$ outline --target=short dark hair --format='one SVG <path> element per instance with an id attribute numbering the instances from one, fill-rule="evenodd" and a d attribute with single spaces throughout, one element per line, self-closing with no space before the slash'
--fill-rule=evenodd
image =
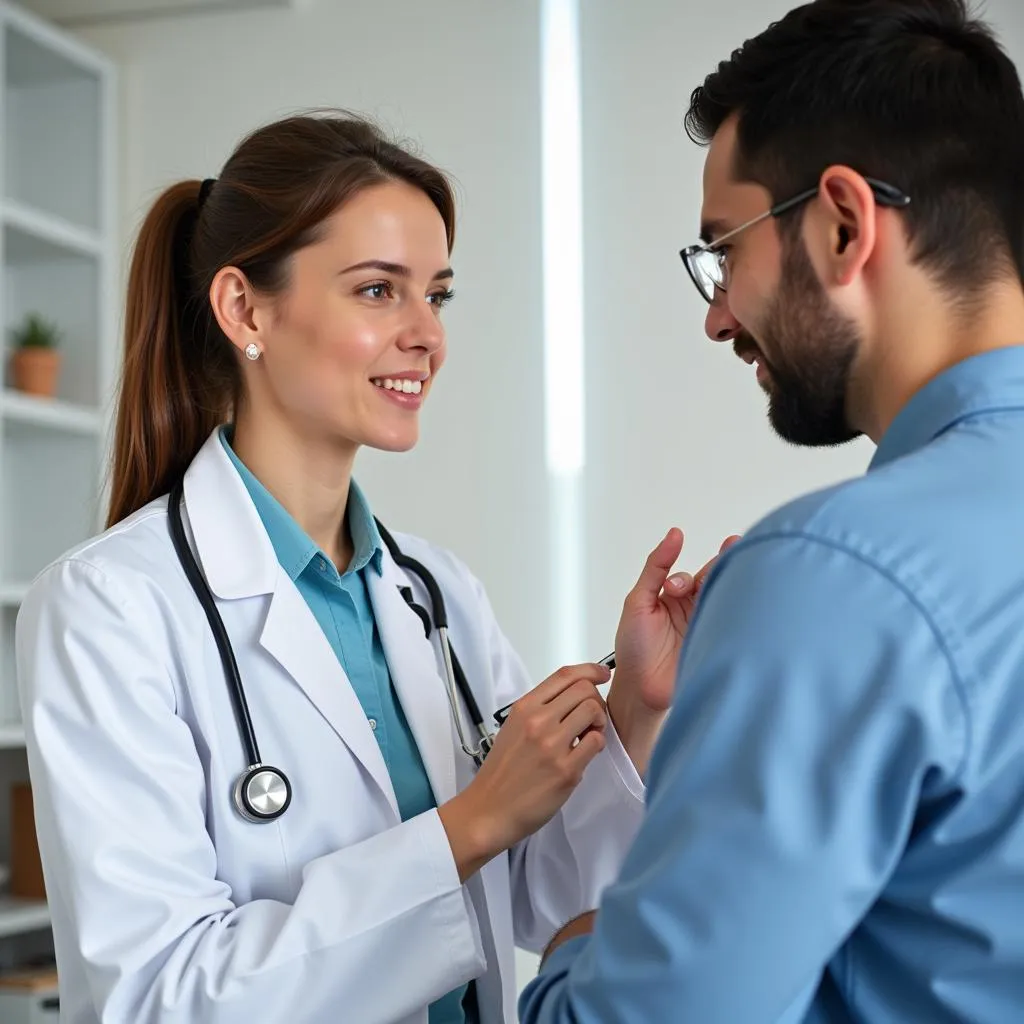
<path id="1" fill-rule="evenodd" d="M 795 9 L 735 51 L 692 94 L 685 125 L 689 137 L 707 145 L 730 116 L 739 115 L 735 172 L 740 179 L 762 183 L 778 202 L 813 185 L 828 165 L 843 164 L 896 186 L 912 198 L 904 216 L 915 259 L 952 293 L 970 294 L 1015 269 L 1024 278 L 1024 99 L 1017 71 L 988 26 L 973 16 L 964 0 L 816 0 Z"/>

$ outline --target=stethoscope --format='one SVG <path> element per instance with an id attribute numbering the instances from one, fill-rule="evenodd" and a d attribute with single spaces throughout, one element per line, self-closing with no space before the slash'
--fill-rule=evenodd
<path id="1" fill-rule="evenodd" d="M 284 771 L 262 762 L 246 697 L 231 642 L 212 595 L 186 537 L 182 521 L 183 483 L 179 482 L 171 492 L 168 509 L 169 529 L 176 552 L 187 577 L 205 613 L 214 637 L 233 704 L 247 765 L 233 787 L 233 802 L 239 813 L 250 822 L 274 821 L 287 810 L 292 798 L 292 787 Z M 393 560 L 402 568 L 417 575 L 429 595 L 432 614 L 414 601 L 411 587 L 399 587 L 402 597 L 421 620 L 428 640 L 431 632 L 431 617 L 437 633 L 445 670 L 447 697 L 462 749 L 479 767 L 493 745 L 495 735 L 488 730 L 448 636 L 448 621 L 443 597 L 435 578 L 423 564 L 402 553 L 388 531 L 377 521 L 379 532 Z M 466 736 L 458 705 L 459 694 L 480 739 L 473 746 Z"/>

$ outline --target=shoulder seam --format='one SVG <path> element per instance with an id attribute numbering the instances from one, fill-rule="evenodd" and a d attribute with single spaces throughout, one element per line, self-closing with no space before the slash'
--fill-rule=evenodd
<path id="1" fill-rule="evenodd" d="M 122 587 L 117 581 L 100 566 L 93 561 L 79 557 L 78 553 L 70 555 L 65 555 L 54 561 L 37 575 L 36 582 L 62 568 L 73 566 L 80 569 L 93 576 L 103 584 L 104 589 L 120 610 L 124 611 L 127 606 Z"/>
<path id="2" fill-rule="evenodd" d="M 155 508 L 135 518 L 130 525 L 124 522 L 117 524 L 106 531 L 87 540 L 77 547 L 58 556 L 36 574 L 31 583 L 40 579 L 51 570 L 65 564 L 74 563 L 93 568 L 102 575 L 104 579 L 110 580 L 96 564 L 84 556 L 95 547 L 107 539 L 118 535 L 156 516 L 164 515 L 165 511 L 159 508 Z"/>
<path id="3" fill-rule="evenodd" d="M 964 747 L 959 764 L 954 775 L 954 781 L 959 779 L 965 770 L 970 758 L 973 733 L 973 718 L 966 684 L 957 666 L 945 637 L 931 612 L 912 589 L 893 570 L 877 561 L 866 553 L 834 539 L 819 536 L 797 529 L 781 528 L 758 534 L 739 544 L 725 556 L 726 558 L 758 544 L 773 540 L 798 540 L 807 542 L 842 553 L 878 574 L 896 588 L 919 613 L 933 636 L 946 661 L 961 708 L 965 724 Z"/>

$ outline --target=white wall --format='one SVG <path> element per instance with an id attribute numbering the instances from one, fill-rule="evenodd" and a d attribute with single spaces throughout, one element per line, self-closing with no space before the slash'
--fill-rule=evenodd
<path id="1" fill-rule="evenodd" d="M 547 493 L 543 450 L 540 232 L 538 12 L 534 0 L 492 5 L 469 0 L 393 0 L 384 7 L 327 0 L 300 0 L 293 9 L 179 17 L 83 30 L 82 37 L 114 58 L 121 68 L 122 211 L 126 251 L 145 209 L 160 189 L 177 178 L 215 176 L 239 137 L 259 124 L 301 108 L 339 105 L 377 116 L 456 177 L 463 203 L 454 260 L 457 297 L 447 314 L 451 353 L 424 413 L 423 442 L 407 457 L 364 452 L 356 471 L 382 521 L 444 543 L 462 556 L 487 585 L 501 621 L 539 680 L 547 673 L 546 540 Z"/>

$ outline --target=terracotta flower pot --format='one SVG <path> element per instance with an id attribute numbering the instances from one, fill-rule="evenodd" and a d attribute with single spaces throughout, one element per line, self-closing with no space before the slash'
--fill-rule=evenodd
<path id="1" fill-rule="evenodd" d="M 20 391 L 30 394 L 45 397 L 54 397 L 60 366 L 60 353 L 51 348 L 37 347 L 23 347 L 15 351 L 12 356 L 12 374 L 14 387 Z"/>

